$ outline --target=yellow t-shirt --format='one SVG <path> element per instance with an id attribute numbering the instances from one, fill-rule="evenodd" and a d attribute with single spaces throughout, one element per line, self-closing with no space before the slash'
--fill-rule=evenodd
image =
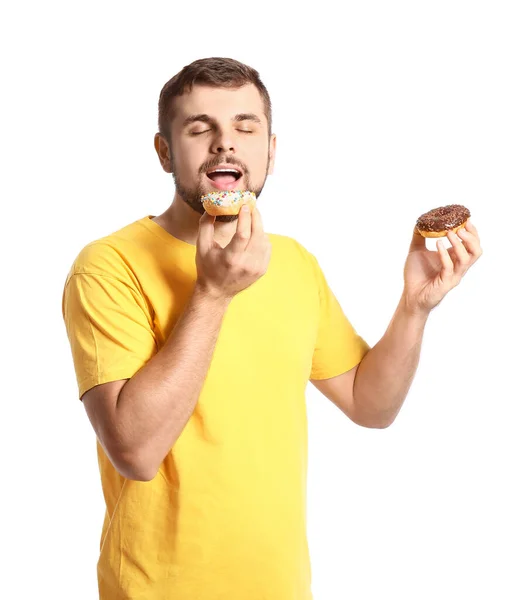
<path id="1" fill-rule="evenodd" d="M 233 299 L 225 315 L 213 359 L 194 413 L 151 482 L 127 481 L 113 467 L 98 442 L 98 457 L 106 508 L 97 567 L 101 600 L 311 600 L 310 565 L 306 533 L 307 428 L 305 390 L 309 379 L 325 379 L 344 373 L 358 364 L 369 347 L 350 324 L 328 286 L 316 259 L 292 238 L 271 234 L 272 258 L 266 275 Z M 71 346 L 80 395 L 97 384 L 132 377 L 164 344 L 192 292 L 196 277 L 195 247 L 175 238 L 152 220 L 151 214 L 83 248 L 68 274 L 63 297 L 63 314 Z"/>

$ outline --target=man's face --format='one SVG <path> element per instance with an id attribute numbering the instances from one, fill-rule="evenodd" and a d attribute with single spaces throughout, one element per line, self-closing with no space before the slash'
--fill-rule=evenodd
<path id="1" fill-rule="evenodd" d="M 275 136 L 269 138 L 267 121 L 262 98 L 254 85 L 249 84 L 237 89 L 218 88 L 195 84 L 189 93 L 174 99 L 175 114 L 171 128 L 171 159 L 172 171 L 178 195 L 197 212 L 203 215 L 204 211 L 200 198 L 206 193 L 227 190 L 251 190 L 259 197 L 268 175 L 273 169 L 276 140 Z M 216 217 L 220 221 L 234 221 L 238 216 Z"/>

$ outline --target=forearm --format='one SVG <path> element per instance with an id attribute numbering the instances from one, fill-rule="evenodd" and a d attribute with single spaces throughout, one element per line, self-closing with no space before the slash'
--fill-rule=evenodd
<path id="1" fill-rule="evenodd" d="M 121 455 L 127 457 L 126 462 L 134 464 L 134 470 L 153 476 L 184 428 L 194 410 L 210 365 L 225 313 L 230 300 L 213 298 L 196 287 L 186 308 L 160 351 L 124 385 L 120 393 L 116 407 L 116 422 Z"/>
<path id="2" fill-rule="evenodd" d="M 386 427 L 392 423 L 399 411 L 405 399 L 415 374 L 419 361 L 422 340 L 428 313 L 416 313 L 408 309 L 403 296 L 383 337 L 365 356 L 359 365 L 355 378 L 353 392 L 355 421 L 369 427 Z"/>

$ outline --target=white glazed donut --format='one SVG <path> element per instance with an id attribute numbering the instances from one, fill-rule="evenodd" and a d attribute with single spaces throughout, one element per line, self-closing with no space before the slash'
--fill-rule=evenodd
<path id="1" fill-rule="evenodd" d="M 238 215 L 241 208 L 244 204 L 249 204 L 251 213 L 256 204 L 256 196 L 254 192 L 248 191 L 233 190 L 235 191 L 229 191 L 213 192 L 206 194 L 201 197 L 201 201 L 207 213 L 213 216 L 224 215 Z"/>

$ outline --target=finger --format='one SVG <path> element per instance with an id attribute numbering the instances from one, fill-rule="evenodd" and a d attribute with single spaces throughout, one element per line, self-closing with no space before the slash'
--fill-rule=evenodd
<path id="1" fill-rule="evenodd" d="M 226 248 L 229 253 L 239 253 L 244 252 L 248 245 L 251 237 L 251 215 L 248 206 L 244 205 L 240 210 L 238 217 L 237 228 L 235 233 L 231 241 Z"/>
<path id="2" fill-rule="evenodd" d="M 252 232 L 253 236 L 263 234 L 264 232 L 263 227 L 263 223 L 260 212 L 256 206 L 255 206 L 252 212 L 251 218 L 252 220 Z"/>
<path id="3" fill-rule="evenodd" d="M 468 267 L 471 258 L 462 242 L 456 234 L 456 233 L 451 230 L 447 232 L 447 237 L 451 244 L 454 250 L 456 259 L 454 265 L 454 273 L 461 276 L 465 273 Z"/>
<path id="4" fill-rule="evenodd" d="M 480 242 L 480 240 L 478 232 L 476 228 L 468 218 L 465 223 L 465 227 L 467 231 L 468 231 L 477 238 L 478 242 Z"/>
<path id="5" fill-rule="evenodd" d="M 259 211 L 256 206 L 255 206 L 252 212 L 251 217 L 251 238 L 248 247 L 249 250 L 257 248 L 265 242 L 267 237 L 264 231 L 263 226 L 261 215 Z"/>
<path id="6" fill-rule="evenodd" d="M 411 252 L 424 249 L 426 248 L 426 244 L 425 239 L 418 231 L 416 227 L 414 229 L 409 251 Z"/>
<path id="7" fill-rule="evenodd" d="M 482 250 L 480 246 L 479 239 L 473 234 L 465 228 L 462 228 L 457 231 L 457 235 L 461 238 L 462 242 L 466 248 L 473 262 L 482 254 Z"/>
<path id="8" fill-rule="evenodd" d="M 441 268 L 440 276 L 443 281 L 447 281 L 453 276 L 454 270 L 454 264 L 448 252 L 443 243 L 442 239 L 438 239 L 436 243 L 437 248 L 441 262 L 442 270 Z"/>
<path id="9" fill-rule="evenodd" d="M 210 215 L 205 211 L 199 221 L 199 227 L 197 241 L 197 252 L 206 252 L 213 246 L 214 240 L 214 230 L 215 216 Z"/>

